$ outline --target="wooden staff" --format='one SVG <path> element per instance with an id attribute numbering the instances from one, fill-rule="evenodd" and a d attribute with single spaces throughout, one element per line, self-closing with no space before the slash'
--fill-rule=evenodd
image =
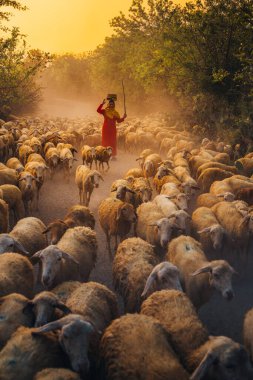
<path id="1" fill-rule="evenodd" d="M 125 92 L 124 83 L 122 79 L 122 87 L 123 91 L 124 105 L 124 111 L 126 115 L 126 99 Z"/>

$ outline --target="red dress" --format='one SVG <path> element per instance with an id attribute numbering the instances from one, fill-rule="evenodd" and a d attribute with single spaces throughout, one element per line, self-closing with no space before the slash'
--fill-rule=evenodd
<path id="1" fill-rule="evenodd" d="M 103 105 L 104 104 L 100 104 L 97 110 L 98 113 L 103 115 L 104 117 L 104 123 L 102 129 L 102 146 L 111 146 L 113 150 L 112 155 L 115 156 L 117 155 L 117 137 L 116 122 L 119 123 L 123 122 L 126 119 L 120 117 L 116 110 L 108 111 L 106 110 L 108 109 L 102 109 Z"/>

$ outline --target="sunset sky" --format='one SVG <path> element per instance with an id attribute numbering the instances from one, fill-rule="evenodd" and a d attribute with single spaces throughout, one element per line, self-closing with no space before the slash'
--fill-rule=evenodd
<path id="1" fill-rule="evenodd" d="M 27 5 L 29 9 L 24 12 L 13 12 L 14 15 L 11 20 L 12 24 L 19 27 L 23 34 L 27 35 L 27 40 L 30 47 L 36 48 L 55 53 L 72 52 L 76 53 L 91 50 L 103 42 L 105 37 L 110 35 L 112 31 L 109 25 L 109 20 L 118 15 L 120 11 L 127 12 L 133 0 L 30 0 L 25 0 L 21 2 Z"/>

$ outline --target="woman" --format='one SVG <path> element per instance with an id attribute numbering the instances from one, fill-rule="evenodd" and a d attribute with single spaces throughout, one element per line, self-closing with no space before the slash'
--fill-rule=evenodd
<path id="1" fill-rule="evenodd" d="M 112 155 L 114 159 L 117 154 L 117 139 L 116 122 L 119 123 L 123 122 L 127 116 L 125 113 L 122 119 L 119 114 L 115 109 L 115 103 L 113 99 L 109 99 L 108 105 L 104 110 L 103 107 L 106 102 L 105 98 L 102 104 L 100 104 L 97 110 L 98 113 L 103 115 L 104 117 L 104 123 L 102 129 L 102 146 L 111 146 L 113 151 L 112 150 Z"/>

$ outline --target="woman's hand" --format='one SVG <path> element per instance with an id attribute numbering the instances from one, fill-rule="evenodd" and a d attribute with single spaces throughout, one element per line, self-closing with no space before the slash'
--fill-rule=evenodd
<path id="1" fill-rule="evenodd" d="M 104 105 L 106 103 L 106 99 L 104 99 L 102 103 Z"/>

